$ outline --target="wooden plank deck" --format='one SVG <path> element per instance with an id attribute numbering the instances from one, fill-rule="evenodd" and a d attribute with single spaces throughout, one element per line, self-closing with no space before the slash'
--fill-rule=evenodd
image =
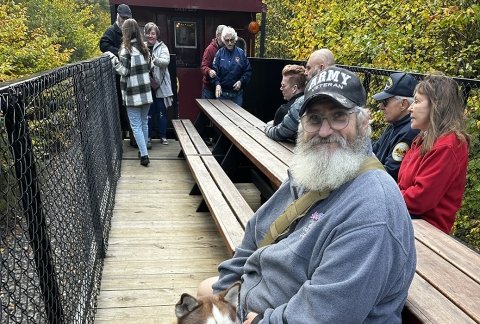
<path id="1" fill-rule="evenodd" d="M 205 278 L 215 275 L 218 263 L 227 258 L 228 254 L 210 214 L 206 212 L 198 213 L 196 209 L 201 201 L 201 196 L 190 196 L 189 192 L 195 183 L 185 160 L 177 158 L 180 147 L 177 141 L 170 140 L 170 144 L 166 146 L 154 141 L 153 149 L 149 151 L 151 163 L 148 168 L 140 166 L 137 156 L 137 150 L 127 145 L 125 140 L 121 177 L 118 184 L 107 254 L 104 263 L 100 294 L 98 300 L 95 323 L 172 323 L 175 318 L 174 306 L 183 291 L 194 295 L 199 282 Z M 255 211 L 260 203 L 258 190 L 252 184 L 238 184 L 238 188 Z"/>

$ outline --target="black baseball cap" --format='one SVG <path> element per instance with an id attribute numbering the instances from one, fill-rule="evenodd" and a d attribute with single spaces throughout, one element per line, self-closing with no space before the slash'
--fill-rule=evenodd
<path id="1" fill-rule="evenodd" d="M 394 96 L 413 97 L 415 88 L 417 83 L 416 79 L 412 75 L 407 73 L 400 72 L 391 74 L 383 91 L 372 96 L 375 101 L 381 101 L 389 98 Z"/>
<path id="2" fill-rule="evenodd" d="M 124 4 L 120 4 L 117 8 L 117 12 L 121 17 L 125 17 L 130 18 L 132 17 L 132 13 L 130 8 L 128 5 Z"/>
<path id="3" fill-rule="evenodd" d="M 351 109 L 357 106 L 362 108 L 366 103 L 366 92 L 358 76 L 353 72 L 336 66 L 332 66 L 315 74 L 307 84 L 304 93 L 304 103 L 298 115 L 302 116 L 310 104 L 316 99 L 325 98 L 332 100 L 345 109 Z"/>

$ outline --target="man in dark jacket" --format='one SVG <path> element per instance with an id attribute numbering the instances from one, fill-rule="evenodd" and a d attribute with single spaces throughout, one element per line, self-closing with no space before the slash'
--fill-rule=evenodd
<path id="1" fill-rule="evenodd" d="M 132 17 L 132 12 L 128 5 L 122 4 L 117 7 L 117 17 L 115 22 L 106 30 L 99 43 L 100 49 L 103 53 L 108 51 L 114 54 L 118 57 L 118 52 L 122 42 L 122 25 L 125 20 Z M 120 87 L 120 79 L 119 75 L 116 75 L 116 83 L 119 112 L 121 127 L 123 133 L 129 132 L 130 138 L 130 145 L 136 147 L 136 143 L 133 137 L 133 134 L 131 130 L 126 109 L 123 105 Z"/>
<path id="2" fill-rule="evenodd" d="M 395 73 L 391 74 L 383 91 L 372 96 L 379 104 L 379 108 L 384 110 L 384 120 L 390 124 L 378 140 L 373 146 L 373 151 L 384 166 L 387 172 L 397 181 L 398 171 L 402 160 L 409 149 L 413 140 L 420 131 L 411 129 L 410 122 L 410 116 L 408 108 L 413 101 L 413 96 L 415 88 L 417 82 L 412 75 L 405 73 Z"/>
<path id="3" fill-rule="evenodd" d="M 203 75 L 202 98 L 205 99 L 215 99 L 214 89 L 212 83 L 211 85 L 211 80 L 216 77 L 216 71 L 212 69 L 212 65 L 215 55 L 219 48 L 223 46 L 223 43 L 221 39 L 222 32 L 225 26 L 226 25 L 219 25 L 216 30 L 216 38 L 212 39 L 211 43 L 207 47 L 205 50 L 202 58 L 201 69 Z"/>
<path id="4" fill-rule="evenodd" d="M 103 53 L 109 51 L 114 54 L 118 57 L 118 53 L 120 46 L 122 42 L 122 31 L 121 29 L 124 21 L 127 19 L 132 17 L 132 13 L 128 5 L 122 4 L 117 7 L 117 17 L 115 22 L 107 29 L 103 35 L 100 40 L 100 49 Z"/>

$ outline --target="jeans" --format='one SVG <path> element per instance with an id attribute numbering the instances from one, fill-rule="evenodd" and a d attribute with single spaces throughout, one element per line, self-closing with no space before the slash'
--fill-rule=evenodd
<path id="1" fill-rule="evenodd" d="M 211 89 L 207 88 L 204 86 L 202 89 L 202 99 L 216 99 L 215 97 L 215 93 Z"/>
<path id="2" fill-rule="evenodd" d="M 148 112 L 151 105 L 148 104 L 140 106 L 133 106 L 127 107 L 127 111 L 130 123 L 133 133 L 135 139 L 137 143 L 141 156 L 148 156 L 147 148 L 148 130 Z"/>
<path id="3" fill-rule="evenodd" d="M 243 90 L 238 91 L 226 91 L 224 90 L 219 98 L 220 99 L 229 99 L 236 103 L 238 106 L 242 106 L 243 102 Z"/>
<path id="4" fill-rule="evenodd" d="M 166 138 L 167 126 L 167 112 L 166 107 L 164 102 L 164 98 L 156 98 L 154 95 L 153 100 L 154 100 L 150 107 L 148 114 L 148 119 L 149 137 L 151 138 L 154 133 L 154 129 L 153 125 L 156 123 L 158 126 L 158 134 L 160 138 Z"/>

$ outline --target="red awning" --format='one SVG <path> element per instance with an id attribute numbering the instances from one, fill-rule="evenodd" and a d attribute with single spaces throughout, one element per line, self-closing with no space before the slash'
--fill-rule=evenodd
<path id="1" fill-rule="evenodd" d="M 122 3 L 133 6 L 152 7 L 183 9 L 210 10 L 228 11 L 249 12 L 263 12 L 267 8 L 263 5 L 261 0 L 109 0 L 110 4 L 122 4 Z"/>

